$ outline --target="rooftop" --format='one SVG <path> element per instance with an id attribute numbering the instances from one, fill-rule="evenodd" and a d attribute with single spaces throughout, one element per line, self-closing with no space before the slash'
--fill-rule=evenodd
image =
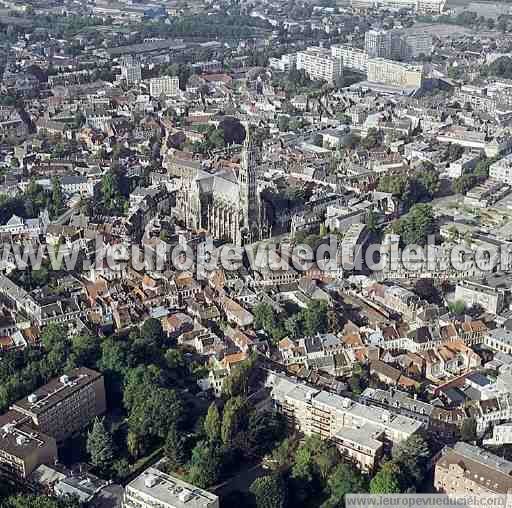
<path id="1" fill-rule="evenodd" d="M 150 467 L 126 486 L 127 494 L 131 490 L 137 491 L 145 496 L 149 496 L 166 507 L 181 508 L 203 508 L 218 504 L 218 497 L 211 493 L 196 487 L 176 477 L 164 473 L 155 468 Z"/>
<path id="2" fill-rule="evenodd" d="M 58 404 L 62 401 L 81 389 L 86 385 L 102 377 L 100 373 L 84 367 L 72 370 L 68 375 L 64 375 L 59 378 L 55 378 L 45 385 L 41 387 L 27 397 L 16 402 L 12 408 L 25 414 L 39 414 L 48 411 L 49 408 Z"/>

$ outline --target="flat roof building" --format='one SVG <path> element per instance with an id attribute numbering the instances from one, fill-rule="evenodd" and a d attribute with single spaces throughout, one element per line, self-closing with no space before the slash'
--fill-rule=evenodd
<path id="1" fill-rule="evenodd" d="M 219 508 L 219 498 L 215 495 L 186 482 L 174 476 L 162 472 L 154 467 L 150 467 L 126 486 L 123 501 L 122 508 L 153 508 L 157 506 L 161 508 Z"/>
<path id="2" fill-rule="evenodd" d="M 54 379 L 28 396 L 12 405 L 11 409 L 30 418 L 32 425 L 41 431 L 55 438 L 57 442 L 62 441 L 88 425 L 93 418 L 106 412 L 106 401 L 103 375 L 88 368 L 82 367 L 72 370 L 69 374 Z"/>
<path id="3" fill-rule="evenodd" d="M 316 435 L 323 439 L 331 439 L 337 446 L 341 453 L 351 460 L 364 471 L 372 471 L 382 456 L 384 442 L 400 443 L 422 428 L 423 423 L 402 415 L 396 415 L 387 410 L 377 406 L 364 405 L 342 396 L 314 388 L 288 377 L 276 374 L 270 374 L 268 383 L 272 388 L 271 396 L 277 410 L 285 416 L 290 426 L 307 435 Z"/>
<path id="4" fill-rule="evenodd" d="M 342 62 L 341 58 L 334 58 L 331 54 L 331 50 L 318 47 L 309 47 L 305 50 L 297 53 L 297 60 L 296 65 L 298 70 L 304 70 L 306 74 L 310 79 L 317 80 L 324 80 L 331 84 L 336 83 L 336 80 L 343 75 Z"/>
<path id="5" fill-rule="evenodd" d="M 26 478 L 31 475 L 33 471 L 42 464 L 52 465 L 57 459 L 57 449 L 55 439 L 45 434 L 35 431 L 29 418 L 15 411 L 10 411 L 0 417 L 0 469 L 9 474 L 9 473 L 21 478 Z"/>

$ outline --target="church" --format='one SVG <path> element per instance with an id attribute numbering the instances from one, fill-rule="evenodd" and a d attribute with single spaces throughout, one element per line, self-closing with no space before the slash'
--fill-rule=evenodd
<path id="1" fill-rule="evenodd" d="M 239 246 L 254 242 L 261 238 L 261 206 L 260 197 L 257 186 L 257 150 L 252 141 L 249 127 L 247 125 L 238 173 L 232 169 L 227 169 L 217 173 L 211 173 L 202 169 L 200 163 L 193 161 L 183 161 L 172 173 L 181 178 L 181 186 L 177 193 L 176 205 L 180 219 L 184 222 L 187 228 L 195 230 L 207 230 L 215 239 L 227 241 Z"/>

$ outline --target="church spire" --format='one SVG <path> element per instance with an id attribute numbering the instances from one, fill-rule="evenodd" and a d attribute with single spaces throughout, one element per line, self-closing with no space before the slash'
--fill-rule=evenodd
<path id="1" fill-rule="evenodd" d="M 245 235 L 245 241 L 244 243 L 256 239 L 260 221 L 259 210 L 259 196 L 257 188 L 257 164 L 256 149 L 252 142 L 250 127 L 248 123 L 244 123 L 246 134 L 242 149 L 238 181 L 239 185 L 239 193 L 241 216 L 241 225 Z"/>

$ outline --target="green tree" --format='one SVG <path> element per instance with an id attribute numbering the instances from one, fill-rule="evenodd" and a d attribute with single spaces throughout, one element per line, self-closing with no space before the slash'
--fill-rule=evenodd
<path id="1" fill-rule="evenodd" d="M 301 315 L 298 313 L 287 318 L 284 323 L 284 327 L 289 337 L 293 339 L 299 338 L 301 336 L 302 324 L 302 320 Z"/>
<path id="2" fill-rule="evenodd" d="M 254 368 L 254 358 L 249 358 L 234 367 L 229 375 L 225 380 L 223 384 L 223 393 L 229 398 L 239 396 L 247 396 L 249 391 L 249 387 L 252 373 Z"/>
<path id="3" fill-rule="evenodd" d="M 255 496 L 256 506 L 258 508 L 284 508 L 287 496 L 286 485 L 281 476 L 276 474 L 261 477 L 255 480 L 252 484 L 250 488 L 251 493 Z"/>
<path id="4" fill-rule="evenodd" d="M 304 325 L 304 330 L 306 335 L 312 336 L 318 333 L 322 334 L 326 332 L 328 324 L 327 317 L 328 308 L 326 302 L 316 302 L 315 304 L 309 306 L 301 312 Z"/>
<path id="5" fill-rule="evenodd" d="M 221 419 L 219 411 L 214 401 L 209 407 L 204 423 L 204 430 L 209 441 L 212 442 L 219 442 L 221 435 Z"/>
<path id="6" fill-rule="evenodd" d="M 2 508 L 76 508 L 80 506 L 79 501 L 74 497 L 69 497 L 71 496 L 57 498 L 44 495 L 16 495 L 8 498 L 2 502 Z"/>
<path id="7" fill-rule="evenodd" d="M 452 186 L 452 191 L 455 193 L 465 194 L 472 188 L 476 185 L 477 181 L 476 177 L 471 174 L 467 174 L 457 178 L 453 181 Z"/>
<path id="8" fill-rule="evenodd" d="M 175 469 L 186 464 L 187 460 L 186 446 L 186 442 L 182 432 L 181 433 L 175 425 L 171 425 L 167 434 L 165 445 L 165 455 L 171 468 Z"/>
<path id="9" fill-rule="evenodd" d="M 71 337 L 71 350 L 69 362 L 73 367 L 85 366 L 91 368 L 95 368 L 101 353 L 100 341 L 98 337 L 90 334 L 82 334 Z"/>
<path id="10" fill-rule="evenodd" d="M 200 442 L 193 448 L 190 464 L 188 479 L 192 484 L 202 488 L 208 488 L 218 483 L 221 477 L 223 469 L 223 456 L 219 447 L 210 443 L 204 442 Z"/>
<path id="11" fill-rule="evenodd" d="M 383 464 L 381 468 L 371 480 L 369 489 L 371 494 L 384 494 L 401 493 L 401 487 L 399 479 L 400 477 L 400 471 L 398 467 L 394 462 L 390 461 Z"/>
<path id="12" fill-rule="evenodd" d="M 290 120 L 289 116 L 281 115 L 278 120 L 278 127 L 281 132 L 286 132 L 289 130 L 290 124 Z"/>
<path id="13" fill-rule="evenodd" d="M 226 445 L 230 445 L 233 441 L 238 433 L 242 428 L 247 419 L 247 406 L 244 400 L 240 397 L 233 397 L 227 401 L 224 409 L 221 430 L 221 436 L 222 442 Z"/>
<path id="14" fill-rule="evenodd" d="M 393 228 L 395 232 L 401 235 L 402 242 L 406 245 L 425 245 L 426 242 L 429 235 L 433 234 L 434 230 L 434 219 L 433 210 L 431 206 L 427 204 L 417 204 L 413 206 L 408 214 L 393 225 Z"/>
<path id="15" fill-rule="evenodd" d="M 52 184 L 52 195 L 51 215 L 56 218 L 62 210 L 64 203 L 62 191 L 60 181 L 58 177 L 54 176 L 51 180 Z"/>
<path id="16" fill-rule="evenodd" d="M 160 320 L 153 318 L 148 318 L 144 323 L 141 328 L 141 335 L 144 340 L 149 344 L 159 347 L 161 347 L 164 339 L 164 334 Z"/>
<path id="17" fill-rule="evenodd" d="M 466 303 L 462 300 L 458 300 L 451 302 L 448 304 L 448 308 L 450 312 L 456 315 L 461 315 L 465 312 L 466 308 Z"/>
<path id="18" fill-rule="evenodd" d="M 365 492 L 366 488 L 365 482 L 360 473 L 348 464 L 339 464 L 330 476 L 327 483 L 330 495 L 326 502 L 322 506 L 322 508 L 334 508 L 339 506 L 343 506 L 345 494 Z"/>
<path id="19" fill-rule="evenodd" d="M 419 487 L 424 480 L 427 472 L 428 463 L 431 456 L 431 452 L 427 443 L 421 434 L 415 433 L 393 449 L 393 461 L 398 465 L 401 476 L 401 484 L 406 486 L 415 488 Z"/>
<path id="20" fill-rule="evenodd" d="M 477 437 L 477 425 L 476 421 L 474 417 L 470 417 L 465 419 L 462 425 L 461 430 L 461 440 L 467 442 L 474 442 Z"/>
<path id="21" fill-rule="evenodd" d="M 285 472 L 291 465 L 293 461 L 292 457 L 294 453 L 294 443 L 290 439 L 286 438 L 277 447 L 273 449 L 271 456 L 272 461 L 271 466 L 274 471 L 278 471 Z"/>
<path id="22" fill-rule="evenodd" d="M 114 451 L 112 437 L 105 427 L 103 420 L 96 418 L 94 421 L 92 429 L 89 432 L 87 436 L 87 451 L 90 456 L 92 465 L 102 472 L 105 473 L 109 471 L 113 465 Z"/>

